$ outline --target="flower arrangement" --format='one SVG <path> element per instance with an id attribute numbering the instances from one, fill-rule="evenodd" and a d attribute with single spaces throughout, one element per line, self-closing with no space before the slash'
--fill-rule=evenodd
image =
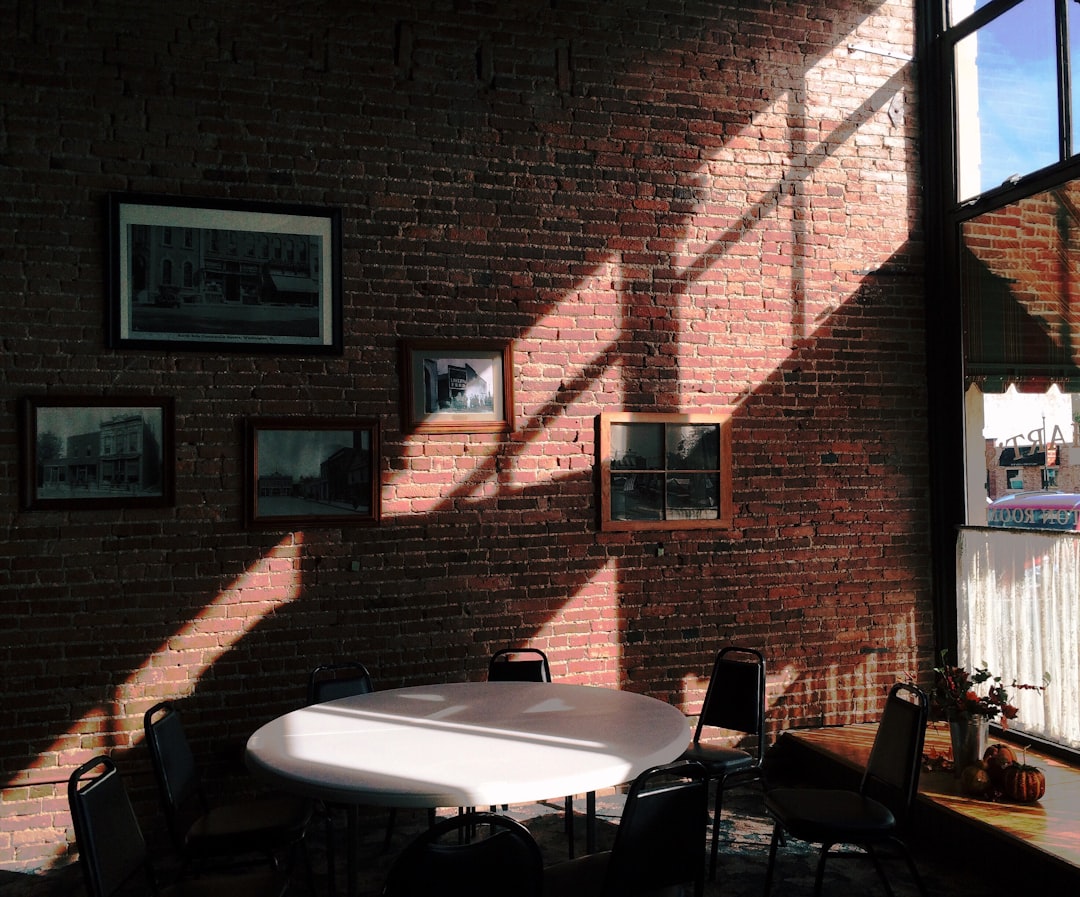
<path id="1" fill-rule="evenodd" d="M 942 651 L 940 666 L 934 668 L 935 680 L 930 697 L 931 712 L 935 719 L 960 720 L 982 717 L 992 721 L 1000 717 L 1001 728 L 1007 728 L 1008 721 L 1016 718 L 1019 709 L 1010 702 L 1009 693 L 1000 676 L 995 676 L 986 667 L 975 667 L 971 673 L 964 667 L 954 666 L 947 663 L 947 652 Z M 1023 684 L 1013 681 L 1009 687 L 1018 690 L 1032 690 L 1041 691 L 1045 686 Z M 980 694 L 980 687 L 985 685 L 985 691 Z"/>

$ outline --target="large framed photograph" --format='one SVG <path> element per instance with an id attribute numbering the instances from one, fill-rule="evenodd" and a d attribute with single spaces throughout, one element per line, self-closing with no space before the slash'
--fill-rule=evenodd
<path id="1" fill-rule="evenodd" d="M 510 431 L 513 425 L 513 361 L 510 341 L 416 340 L 402 343 L 402 403 L 403 429 L 412 432 L 451 433 Z"/>
<path id="2" fill-rule="evenodd" d="M 245 522 L 252 527 L 270 527 L 332 525 L 373 525 L 380 520 L 380 425 L 376 419 L 304 418 L 251 418 L 246 423 Z"/>
<path id="3" fill-rule="evenodd" d="M 107 198 L 107 343 L 110 348 L 160 349 L 332 354 L 342 353 L 341 214 L 337 209 L 250 202 L 222 202 L 115 193 Z"/>
<path id="4" fill-rule="evenodd" d="M 172 506 L 175 500 L 174 400 L 149 396 L 101 397 L 67 396 L 63 397 L 28 397 L 21 402 L 21 430 L 22 452 L 21 503 L 24 510 L 54 509 L 89 510 Z"/>

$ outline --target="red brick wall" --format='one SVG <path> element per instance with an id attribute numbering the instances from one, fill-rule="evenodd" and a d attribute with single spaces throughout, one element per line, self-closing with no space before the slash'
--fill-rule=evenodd
<path id="1" fill-rule="evenodd" d="M 770 726 L 845 722 L 875 714 L 888 683 L 928 664 L 931 629 L 926 529 L 928 502 L 917 136 L 911 2 L 823 4 L 650 2 L 260 3 L 54 3 L 18 4 L 5 45 L 0 105 L 2 358 L 0 604 L 4 677 L 2 867 L 35 870 L 58 860 L 68 824 L 60 782 L 79 760 L 113 750 L 148 801 L 141 713 L 160 697 L 180 698 L 197 751 L 215 774 L 255 726 L 302 701 L 305 672 L 328 657 L 361 657 L 382 686 L 482 677 L 489 652 L 511 642 L 547 649 L 557 679 L 642 691 L 695 712 L 714 650 L 731 640 L 762 648 L 770 659 Z M 108 190 L 324 204 L 344 210 L 344 355 L 337 358 L 106 349 L 102 198 Z M 148 393 L 176 398 L 177 502 L 167 509 L 20 512 L 16 405 L 23 395 Z M 735 530 L 642 535 L 598 532 L 595 423 L 599 411 L 733 410 Z M 253 415 L 379 416 L 384 430 L 382 526 L 250 532 L 242 526 L 242 421 Z M 403 435 L 399 418 L 398 339 L 425 336 L 512 339 L 515 352 L 516 426 L 512 435 Z"/>

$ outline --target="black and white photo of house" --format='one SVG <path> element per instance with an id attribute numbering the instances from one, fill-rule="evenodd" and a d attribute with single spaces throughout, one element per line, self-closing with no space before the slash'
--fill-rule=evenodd
<path id="1" fill-rule="evenodd" d="M 465 414 L 492 413 L 495 409 L 494 376 L 493 363 L 490 358 L 428 357 L 423 358 L 424 386 L 424 414 L 461 413 Z"/>
<path id="2" fill-rule="evenodd" d="M 164 487 L 161 408 L 115 407 L 43 407 L 38 409 L 36 423 L 37 496 L 41 499 L 140 497 L 162 496 Z"/>

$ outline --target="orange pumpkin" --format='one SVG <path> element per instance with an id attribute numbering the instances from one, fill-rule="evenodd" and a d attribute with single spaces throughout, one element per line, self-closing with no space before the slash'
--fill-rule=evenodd
<path id="1" fill-rule="evenodd" d="M 1008 766 L 1017 762 L 1017 757 L 1011 748 L 1005 744 L 995 743 L 986 748 L 983 758 L 986 764 L 991 781 L 995 787 L 1001 789 L 1005 770 Z"/>
<path id="2" fill-rule="evenodd" d="M 1020 763 L 1014 763 L 1005 769 L 1002 782 L 1002 789 L 1006 797 L 1017 802 L 1028 803 L 1039 800 L 1045 793 L 1045 775 L 1039 768 Z"/>

